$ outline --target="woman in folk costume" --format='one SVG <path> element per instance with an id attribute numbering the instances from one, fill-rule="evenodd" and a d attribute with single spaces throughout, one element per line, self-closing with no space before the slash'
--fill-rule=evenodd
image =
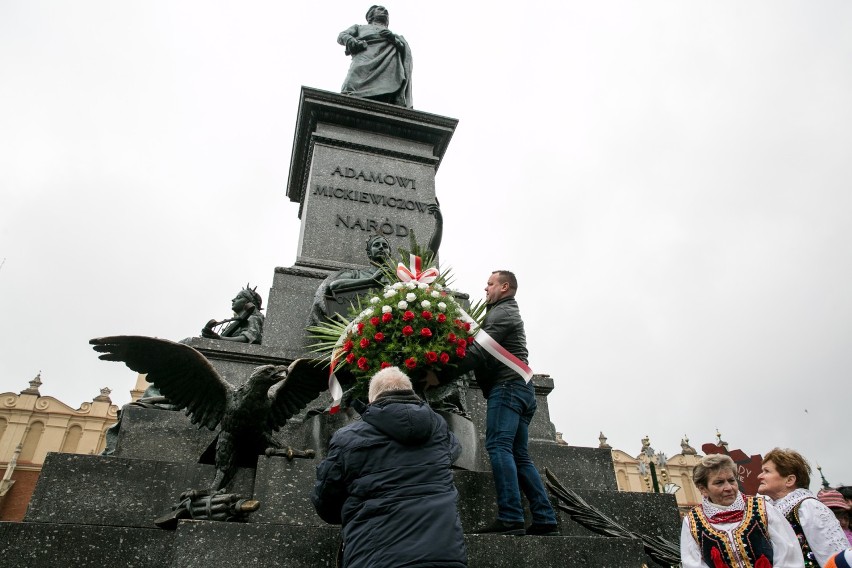
<path id="1" fill-rule="evenodd" d="M 775 448 L 764 456 L 762 471 L 758 476 L 760 483 L 758 492 L 771 498 L 774 506 L 787 520 L 794 530 L 800 545 L 806 568 L 824 568 L 830 557 L 848 548 L 849 544 L 838 521 L 832 511 L 818 500 L 809 489 L 811 468 L 805 459 L 795 450 Z"/>
<path id="2" fill-rule="evenodd" d="M 803 568 L 803 560 L 793 531 L 782 515 L 762 498 L 743 495 L 738 489 L 736 465 L 729 456 L 721 454 L 705 456 L 693 471 L 693 481 L 703 496 L 703 502 L 688 513 L 684 519 L 680 539 L 682 568 Z"/>

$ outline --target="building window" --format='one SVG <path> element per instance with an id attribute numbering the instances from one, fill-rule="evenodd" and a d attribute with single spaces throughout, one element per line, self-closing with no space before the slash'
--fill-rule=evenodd
<path id="1" fill-rule="evenodd" d="M 631 490 L 629 481 L 625 471 L 623 470 L 618 470 L 617 475 L 618 489 L 621 491 L 629 491 Z"/>
<path id="2" fill-rule="evenodd" d="M 32 462 L 42 435 L 44 430 L 44 424 L 40 422 L 34 422 L 29 425 L 23 444 L 23 447 L 18 461 L 25 462 Z"/>
<path id="3" fill-rule="evenodd" d="M 79 425 L 75 425 L 67 430 L 65 440 L 60 451 L 66 453 L 76 453 L 78 449 L 79 443 L 82 436 L 82 429 Z"/>

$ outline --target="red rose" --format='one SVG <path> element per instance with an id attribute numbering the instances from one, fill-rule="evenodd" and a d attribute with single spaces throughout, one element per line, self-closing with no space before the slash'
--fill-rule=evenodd
<path id="1" fill-rule="evenodd" d="M 367 348 L 368 347 L 370 343 L 369 339 L 365 338 L 362 338 L 359 343 L 360 347 L 363 349 Z"/>
<path id="2" fill-rule="evenodd" d="M 415 358 L 411 357 L 405 361 L 405 364 L 408 369 L 412 369 L 416 367 L 417 363 Z"/>
<path id="3" fill-rule="evenodd" d="M 383 341 L 385 336 L 384 335 L 382 332 L 379 332 L 374 335 L 374 340 L 377 342 L 379 342 Z"/>
<path id="4" fill-rule="evenodd" d="M 380 365 L 380 367 L 381 369 L 388 368 L 392 366 L 390 363 L 386 362 L 382 362 Z"/>
<path id="5" fill-rule="evenodd" d="M 364 326 L 364 324 L 362 323 L 358 323 L 357 326 L 357 333 L 360 335 L 362 333 Z"/>
<path id="6" fill-rule="evenodd" d="M 475 339 L 474 336 L 469 336 L 467 339 L 467 344 L 469 345 L 473 343 Z"/>
<path id="7" fill-rule="evenodd" d="M 368 367 L 368 362 L 366 358 L 367 357 L 362 357 L 358 359 L 357 364 L 358 368 L 362 370 L 366 370 Z"/>
<path id="8" fill-rule="evenodd" d="M 380 323 L 380 319 L 379 318 L 374 316 L 370 319 L 370 323 L 374 326 L 376 326 Z"/>
<path id="9" fill-rule="evenodd" d="M 386 323 L 392 321 L 393 317 L 391 313 L 383 313 L 381 322 Z"/>
<path id="10" fill-rule="evenodd" d="M 442 352 L 439 357 L 439 359 L 442 364 L 446 364 L 450 361 L 450 357 L 446 352 Z"/>
<path id="11" fill-rule="evenodd" d="M 353 363 L 355 359 L 355 355 L 353 353 L 349 353 L 346 357 L 346 359 L 345 359 L 347 363 L 351 364 Z"/>
<path id="12" fill-rule="evenodd" d="M 420 333 L 422 337 L 427 338 L 429 338 L 433 336 L 432 331 L 428 328 L 422 328 Z"/>
<path id="13" fill-rule="evenodd" d="M 462 321 L 459 319 L 454 319 L 454 322 L 457 327 L 461 327 L 462 325 Z"/>
<path id="14" fill-rule="evenodd" d="M 463 347 L 457 347 L 456 351 L 456 355 L 460 358 L 464 358 L 466 355 L 466 349 Z"/>
<path id="15" fill-rule="evenodd" d="M 427 311 L 424 310 L 421 314 L 421 315 L 424 319 L 429 320 L 433 317 L 433 314 L 431 312 Z"/>
<path id="16" fill-rule="evenodd" d="M 438 357 L 437 353 L 433 352 L 434 351 L 430 351 L 425 353 L 425 357 L 428 362 L 433 363 L 437 361 Z"/>
<path id="17" fill-rule="evenodd" d="M 442 313 L 437 316 L 437 320 L 439 323 L 443 323 L 446 322 L 446 318 L 447 319 L 445 314 Z"/>
<path id="18" fill-rule="evenodd" d="M 464 327 L 465 331 L 470 331 L 471 327 L 471 324 L 468 322 L 464 322 L 463 325 L 463 329 Z"/>
<path id="19" fill-rule="evenodd" d="M 412 335 L 414 331 L 412 327 L 410 326 L 407 326 L 403 327 L 402 332 L 404 336 L 408 336 Z"/>
<path id="20" fill-rule="evenodd" d="M 348 352 L 351 351 L 354 345 L 352 341 L 348 340 L 344 343 L 343 348 L 344 352 Z"/>
<path id="21" fill-rule="evenodd" d="M 447 340 L 451 343 L 455 343 L 456 339 L 456 335 L 453 333 L 449 333 L 447 337 Z"/>
<path id="22" fill-rule="evenodd" d="M 403 321 L 410 321 L 414 319 L 415 318 L 415 314 L 411 311 L 406 311 L 404 312 L 403 317 L 402 316 Z"/>

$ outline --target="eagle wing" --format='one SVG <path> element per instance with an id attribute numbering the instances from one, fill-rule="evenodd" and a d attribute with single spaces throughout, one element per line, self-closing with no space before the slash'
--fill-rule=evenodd
<path id="1" fill-rule="evenodd" d="M 101 354 L 98 359 L 123 362 L 133 371 L 147 374 L 147 380 L 156 386 L 169 401 L 180 409 L 184 408 L 192 423 L 202 425 L 212 430 L 218 425 L 225 411 L 229 392 L 235 388 L 224 380 L 206 358 L 198 351 L 190 346 L 163 339 L 141 336 L 110 336 L 90 340 L 94 350 Z"/>
<path id="2" fill-rule="evenodd" d="M 286 378 L 274 389 L 270 390 L 270 409 L 269 421 L 271 428 L 276 430 L 283 426 L 291 417 L 297 414 L 324 391 L 328 389 L 328 381 L 329 373 L 327 365 L 320 361 L 309 359 L 296 359 L 289 367 Z"/>

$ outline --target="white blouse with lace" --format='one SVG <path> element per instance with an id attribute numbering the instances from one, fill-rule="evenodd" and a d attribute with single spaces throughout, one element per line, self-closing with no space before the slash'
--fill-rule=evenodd
<path id="1" fill-rule="evenodd" d="M 770 501 L 785 517 L 797 505 L 801 503 L 798 510 L 798 518 L 807 541 L 819 565 L 823 567 L 831 556 L 848 548 L 849 543 L 834 513 L 825 505 L 818 500 L 811 491 L 800 487 L 776 501 Z"/>

